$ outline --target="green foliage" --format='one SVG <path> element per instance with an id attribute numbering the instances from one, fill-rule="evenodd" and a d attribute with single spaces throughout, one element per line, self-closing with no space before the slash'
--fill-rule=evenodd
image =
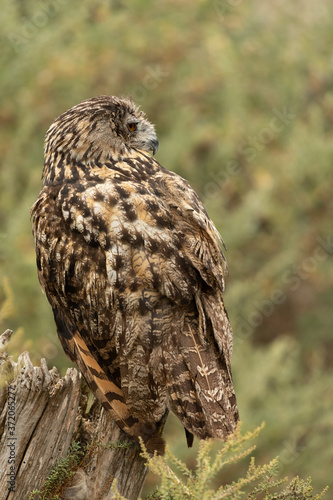
<path id="1" fill-rule="evenodd" d="M 2 36 L 0 56 L 0 159 L 0 310 L 7 312 L 0 327 L 14 329 L 15 356 L 28 338 L 32 340 L 30 351 L 36 363 L 42 357 L 63 370 L 70 365 L 57 339 L 51 310 L 38 284 L 29 211 L 41 187 L 44 133 L 57 115 L 84 99 L 100 94 L 131 95 L 156 125 L 160 145 L 157 161 L 187 178 L 199 194 L 226 243 L 230 276 L 227 281 L 225 299 L 235 336 L 233 375 L 242 420 L 249 430 L 265 419 L 266 433 L 259 439 L 256 455 L 260 464 L 279 454 L 281 466 L 293 475 L 312 476 L 315 489 L 332 483 L 331 466 L 333 447 L 332 399 L 327 396 L 333 376 L 332 285 L 333 144 L 331 137 L 333 114 L 331 48 L 333 44 L 333 3 L 327 0 L 295 2 L 229 1 L 175 0 L 134 2 L 81 0 L 42 2 L 35 0 L 13 0 L 3 5 L 0 21 Z M 184 449 L 183 430 L 175 419 L 168 418 L 166 439 L 172 450 L 189 467 L 193 466 L 192 452 Z M 233 480 L 245 474 L 241 461 L 227 473 Z M 8 294 L 2 286 L 5 277 L 13 294 L 12 309 L 8 310 Z"/>
<path id="2" fill-rule="evenodd" d="M 116 441 L 117 442 L 104 443 L 92 442 L 84 446 L 83 446 L 78 442 L 74 441 L 71 445 L 65 457 L 57 460 L 56 464 L 51 470 L 40 491 L 36 489 L 31 492 L 28 500 L 59 500 L 61 494 L 69 484 L 76 472 L 79 468 L 86 469 L 91 462 L 93 456 L 97 453 L 99 449 L 112 448 L 127 448 L 133 445 L 133 443 Z"/>
<path id="3" fill-rule="evenodd" d="M 264 500 L 305 500 L 311 498 L 317 500 L 322 498 L 327 489 L 316 495 L 312 493 L 311 480 L 303 481 L 297 477 L 293 478 L 289 485 L 282 490 L 281 486 L 289 480 L 287 478 L 275 479 L 278 473 L 278 457 L 263 465 L 256 465 L 254 456 L 252 456 L 245 475 L 228 484 L 222 485 L 215 490 L 210 487 L 212 479 L 219 474 L 224 467 L 242 460 L 254 451 L 255 446 L 249 446 L 248 441 L 258 436 L 262 426 L 251 432 L 241 435 L 239 426 L 237 430 L 214 456 L 212 456 L 212 441 L 201 441 L 198 450 L 196 467 L 193 472 L 168 449 L 165 457 L 152 456 L 144 449 L 142 454 L 147 461 L 150 468 L 161 480 L 161 487 L 146 499 L 153 500 L 237 500 L 246 494 L 249 500 L 254 500 L 260 498 Z M 180 472 L 176 474 L 169 466 L 168 461 Z"/>
<path id="4" fill-rule="evenodd" d="M 15 310 L 14 306 L 13 293 L 7 278 L 3 278 L 2 284 L 2 288 L 0 298 L 1 302 L 0 313 L 0 329 L 5 320 L 12 316 Z"/>
<path id="5" fill-rule="evenodd" d="M 70 482 L 76 471 L 79 467 L 85 454 L 78 442 L 73 442 L 67 454 L 64 458 L 58 459 L 55 465 L 52 469 L 41 490 L 35 490 L 31 492 L 28 500 L 59 500 L 61 491 L 63 491 L 64 487 Z"/>
<path id="6" fill-rule="evenodd" d="M 0 332 L 4 331 L 9 320 L 14 316 L 16 312 L 14 296 L 13 291 L 10 285 L 7 277 L 4 277 L 0 286 Z M 15 332 L 10 341 L 6 349 L 10 355 L 17 359 L 17 358 L 22 352 L 26 350 L 28 351 L 32 344 L 30 340 L 25 337 L 23 328 L 19 327 Z"/>
<path id="7" fill-rule="evenodd" d="M 141 439 L 142 454 L 152 472 L 160 478 L 161 485 L 154 493 L 148 496 L 146 500 L 237 500 L 246 494 L 249 500 L 260 498 L 264 500 L 305 500 L 309 499 L 318 500 L 325 494 L 326 488 L 321 494 L 313 495 L 312 491 L 311 480 L 303 481 L 297 477 L 293 478 L 289 485 L 282 490 L 281 485 L 287 482 L 287 478 L 275 478 L 279 472 L 278 457 L 263 465 L 256 465 L 252 455 L 245 475 L 227 484 L 223 484 L 215 490 L 211 488 L 212 479 L 220 474 L 221 470 L 244 459 L 254 452 L 256 446 L 248 443 L 256 438 L 263 427 L 263 424 L 254 431 L 241 434 L 239 425 L 236 431 L 218 451 L 213 451 L 213 441 L 200 441 L 196 462 L 195 471 L 191 470 L 167 448 L 165 457 L 149 455 Z M 36 489 L 30 493 L 29 500 L 58 500 L 78 469 L 88 467 L 101 445 L 93 442 L 86 446 L 82 447 L 79 442 L 73 442 L 65 457 L 57 460 L 41 490 Z M 111 442 L 101 446 L 110 448 L 127 447 L 133 443 Z M 111 489 L 115 500 L 127 500 L 118 493 L 115 481 Z M 170 467 L 169 462 L 173 468 L 178 470 L 178 474 Z"/>

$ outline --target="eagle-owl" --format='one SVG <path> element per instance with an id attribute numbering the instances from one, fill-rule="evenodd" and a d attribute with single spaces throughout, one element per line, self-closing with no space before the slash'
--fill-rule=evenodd
<path id="1" fill-rule="evenodd" d="M 225 262 L 221 248 L 222 240 L 198 197 L 186 180 L 162 167 L 149 153 L 157 151 L 158 141 L 154 127 L 130 99 L 102 96 L 81 102 L 58 117 L 46 133 L 43 187 L 32 209 L 32 214 L 39 280 L 52 307 L 59 337 L 66 354 L 76 363 L 93 392 L 121 428 L 132 438 L 142 437 L 149 451 L 163 453 L 164 447 L 161 428 L 169 409 L 179 418 L 185 428 L 188 445 L 192 445 L 193 437 L 225 439 L 235 428 L 238 414 L 231 373 L 232 331 L 223 300 Z"/>

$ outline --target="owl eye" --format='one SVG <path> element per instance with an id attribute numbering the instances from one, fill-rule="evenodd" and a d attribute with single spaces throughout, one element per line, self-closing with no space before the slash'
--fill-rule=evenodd
<path id="1" fill-rule="evenodd" d="M 137 127 L 137 122 L 129 122 L 127 125 L 129 130 L 132 132 L 136 131 Z"/>

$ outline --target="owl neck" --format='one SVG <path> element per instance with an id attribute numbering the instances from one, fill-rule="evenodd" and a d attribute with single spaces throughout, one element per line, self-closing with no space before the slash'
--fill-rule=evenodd
<path id="1" fill-rule="evenodd" d="M 98 180 L 101 176 L 101 170 L 105 164 L 115 164 L 125 159 L 129 156 L 128 153 L 122 154 L 108 151 L 107 153 L 100 152 L 100 154 L 84 158 L 79 155 L 71 153 L 65 154 L 59 151 L 47 153 L 45 155 L 44 166 L 42 175 L 43 185 L 50 185 L 61 184 L 65 182 L 75 182 L 81 179 L 93 179 Z"/>

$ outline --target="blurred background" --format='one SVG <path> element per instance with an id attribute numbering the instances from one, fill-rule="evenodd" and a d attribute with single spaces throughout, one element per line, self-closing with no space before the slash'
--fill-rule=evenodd
<path id="1" fill-rule="evenodd" d="M 200 196 L 227 245 L 229 272 L 225 300 L 235 335 L 232 365 L 243 430 L 251 430 L 265 420 L 266 426 L 259 438 L 256 454 L 259 464 L 279 454 L 281 474 L 311 476 L 316 489 L 333 482 L 333 307 L 332 303 L 333 201 L 332 161 L 333 157 L 333 4 L 328 0 L 293 2 L 286 0 L 218 0 L 114 1 L 71 0 L 11 0 L 2 6 L 1 18 L 0 173 L 0 328 L 16 330 L 10 350 L 16 356 L 27 348 L 37 364 L 42 356 L 63 373 L 70 364 L 57 339 L 51 311 L 37 279 L 29 211 L 41 187 L 44 135 L 51 122 L 61 113 L 84 99 L 102 94 L 132 96 L 156 125 L 160 146 L 156 159 L 164 166 L 188 179 Z M 192 465 L 195 453 L 186 449 L 182 427 L 170 416 L 167 426 L 167 441 L 175 454 Z M 229 480 L 241 473 L 238 465 L 218 480 Z"/>

